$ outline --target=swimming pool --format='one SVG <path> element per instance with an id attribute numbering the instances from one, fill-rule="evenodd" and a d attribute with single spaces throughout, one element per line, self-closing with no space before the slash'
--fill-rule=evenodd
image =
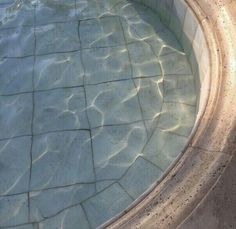
<path id="1" fill-rule="evenodd" d="M 3 0 L 0 5 L 1 26 L 0 31 L 0 160 L 0 228 L 79 228 L 96 228 L 125 210 L 147 190 L 157 183 L 184 150 L 196 120 L 199 104 L 200 89 L 198 75 L 193 69 L 186 52 L 178 38 L 161 20 L 159 14 L 141 3 L 130 1 L 75 0 L 45 1 L 19 1 Z"/>

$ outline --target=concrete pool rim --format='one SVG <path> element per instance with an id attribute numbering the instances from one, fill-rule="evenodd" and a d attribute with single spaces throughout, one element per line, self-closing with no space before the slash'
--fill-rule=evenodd
<path id="1" fill-rule="evenodd" d="M 236 131 L 235 124 L 236 105 L 235 101 L 236 97 L 235 89 L 236 81 L 236 46 L 233 41 L 236 36 L 236 18 L 235 14 L 236 6 L 235 2 L 228 0 L 221 1 L 217 0 L 210 2 L 206 0 L 184 0 L 194 12 L 204 31 L 210 52 L 211 80 L 211 85 L 203 114 L 201 115 L 185 149 L 176 162 L 169 170 L 164 177 L 143 195 L 131 206 L 119 215 L 100 227 L 117 228 L 177 228 L 191 213 L 210 191 L 214 186 L 223 173 L 231 159 L 236 148 L 235 135 Z"/>

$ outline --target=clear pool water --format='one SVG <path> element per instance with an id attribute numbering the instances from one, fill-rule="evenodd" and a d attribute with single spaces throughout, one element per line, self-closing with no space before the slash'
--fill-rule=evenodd
<path id="1" fill-rule="evenodd" d="M 121 212 L 162 176 L 166 170 L 183 150 L 195 121 L 196 112 L 197 92 L 193 75 L 185 54 L 174 36 L 160 21 L 158 15 L 141 4 L 122 0 L 0 0 L 0 228 L 31 229 L 35 228 L 50 229 L 78 229 L 95 228 Z"/>

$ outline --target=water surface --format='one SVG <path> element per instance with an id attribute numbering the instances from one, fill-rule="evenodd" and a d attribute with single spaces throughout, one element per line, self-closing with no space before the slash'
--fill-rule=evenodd
<path id="1" fill-rule="evenodd" d="M 185 54 L 174 36 L 160 21 L 158 15 L 141 4 L 118 0 L 12 0 L 0 0 L 0 224 L 0 228 L 31 229 L 35 228 L 46 229 L 76 229 L 95 228 L 121 212 L 162 176 L 166 170 L 175 160 L 184 148 L 195 121 L 197 95 L 193 75 Z"/>

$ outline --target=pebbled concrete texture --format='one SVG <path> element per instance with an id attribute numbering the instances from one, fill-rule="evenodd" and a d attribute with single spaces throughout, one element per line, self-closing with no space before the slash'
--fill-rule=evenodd
<path id="1" fill-rule="evenodd" d="M 177 229 L 197 229 L 201 228 L 218 229 L 223 229 L 236 228 L 236 156 L 235 154 L 222 176 L 216 184 L 198 206 L 192 213 Z"/>

